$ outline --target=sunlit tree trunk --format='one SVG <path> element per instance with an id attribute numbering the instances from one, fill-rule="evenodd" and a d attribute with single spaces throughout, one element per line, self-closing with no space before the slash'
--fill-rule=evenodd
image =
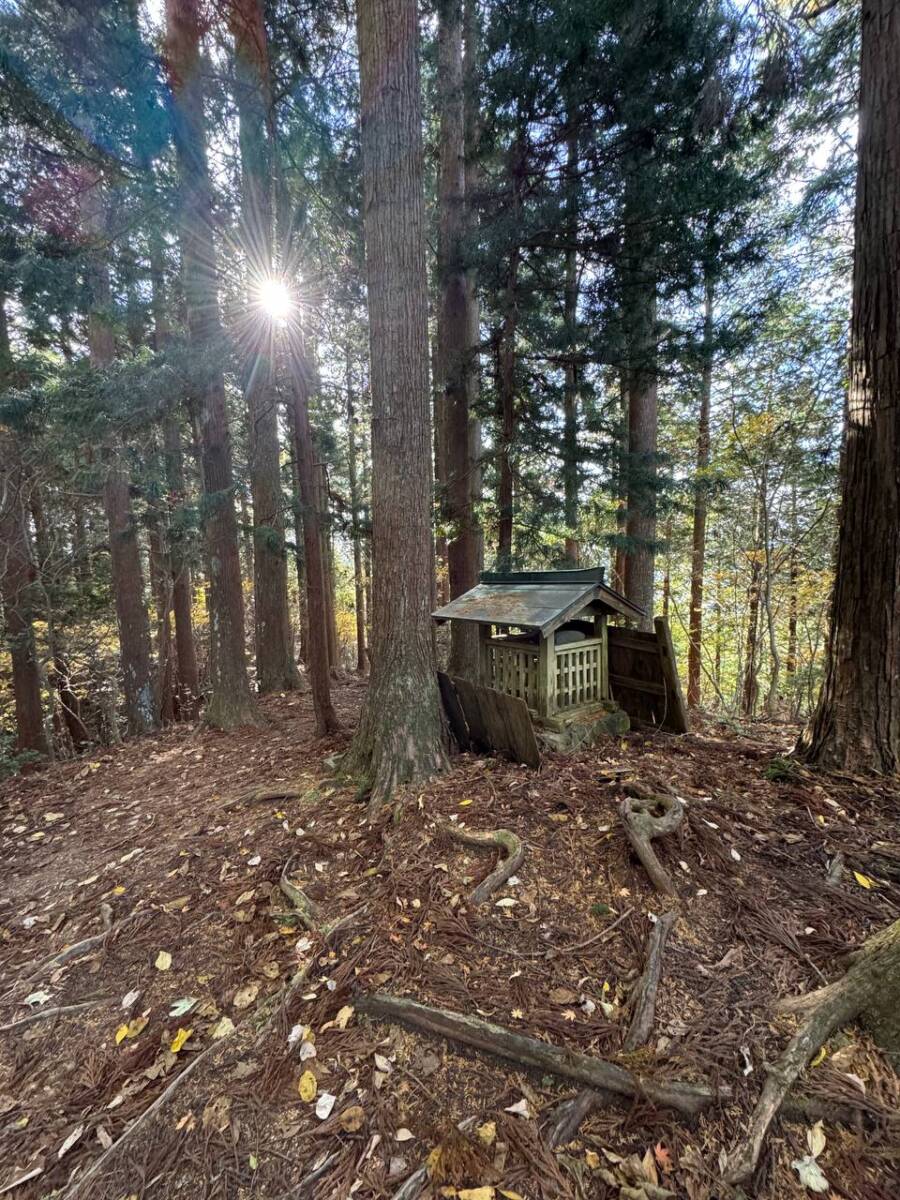
<path id="1" fill-rule="evenodd" d="M 372 520 L 374 557 L 372 675 L 359 726 L 347 758 L 349 768 L 372 784 L 371 813 L 400 785 L 422 779 L 446 768 L 445 733 L 438 692 L 431 620 L 433 545 L 431 526 L 432 484 L 429 401 L 422 116 L 418 56 L 418 14 L 416 0 L 357 0 L 357 22 L 360 65 L 365 237 L 368 289 L 372 407 Z"/>
<path id="2" fill-rule="evenodd" d="M 239 121 L 239 143 L 241 163 L 241 239 L 244 253 L 246 312 L 239 326 L 248 419 L 250 484 L 253 507 L 254 607 L 257 686 L 261 693 L 296 689 L 301 682 L 294 660 L 287 597 L 287 563 L 284 540 L 277 405 L 274 388 L 274 320 L 259 304 L 259 288 L 273 278 L 273 147 L 267 119 L 272 107 L 267 37 L 261 0 L 230 0 L 229 23 L 234 40 L 235 90 Z"/>
<path id="3" fill-rule="evenodd" d="M 216 249 L 211 221 L 212 197 L 206 153 L 206 133 L 203 109 L 204 93 L 200 47 L 201 25 L 199 0 L 166 0 L 166 58 L 172 95 L 176 154 L 181 186 L 181 231 L 184 285 L 190 343 L 206 364 L 207 377 L 198 405 L 203 486 L 203 513 L 209 571 L 211 692 L 205 714 L 210 723 L 224 729 L 257 720 L 247 675 L 244 639 L 244 612 L 229 428 L 223 375 L 221 370 L 222 334 L 219 311 Z"/>
<path id="4" fill-rule="evenodd" d="M 748 606 L 746 646 L 741 698 L 741 706 L 743 714 L 753 717 L 759 693 L 758 675 L 758 651 L 760 598 L 763 564 L 763 526 L 765 519 L 765 502 L 762 496 L 756 495 L 754 509 L 754 542 L 750 557 L 750 578 L 748 588 Z"/>
<path id="5" fill-rule="evenodd" d="M 305 658 L 311 686 L 313 704 L 318 735 L 323 736 L 338 729 L 339 724 L 331 696 L 329 651 L 327 625 L 326 566 L 323 553 L 321 491 L 310 422 L 308 401 L 311 388 L 311 371 L 298 339 L 291 347 L 291 386 L 297 479 L 302 515 L 303 556 L 307 622 L 306 629 Z"/>
<path id="6" fill-rule="evenodd" d="M 898 772 L 900 765 L 900 316 L 900 43 L 900 10 L 894 0 L 863 0 L 854 274 L 850 342 L 850 365 L 837 556 L 825 677 L 819 703 L 799 746 L 807 758 L 821 765 L 847 771 Z"/>
<path id="7" fill-rule="evenodd" d="M 704 579 L 708 506 L 708 484 L 707 475 L 710 459 L 710 412 L 713 358 L 714 287 L 711 275 L 706 273 L 702 354 L 693 512 L 689 628 L 687 704 L 696 708 L 700 703 Z"/>
<path id="8" fill-rule="evenodd" d="M 356 670 L 358 674 L 365 675 L 368 669 L 366 619 L 366 599 L 364 565 L 360 527 L 361 521 L 357 434 L 354 390 L 351 361 L 348 354 L 346 375 L 347 397 L 348 456 L 348 472 L 350 491 L 352 552 L 353 557 L 356 639 L 357 659 Z"/>

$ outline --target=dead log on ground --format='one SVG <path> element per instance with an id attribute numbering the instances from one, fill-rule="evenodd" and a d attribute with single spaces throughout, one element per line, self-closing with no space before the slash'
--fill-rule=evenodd
<path id="1" fill-rule="evenodd" d="M 351 913 L 331 921 L 324 921 L 318 906 L 306 893 L 288 878 L 291 866 L 296 856 L 290 856 L 282 871 L 279 882 L 280 891 L 291 901 L 293 912 L 308 931 L 320 935 L 325 942 L 340 929 L 350 922 L 356 913 Z"/>
<path id="2" fill-rule="evenodd" d="M 900 1055 L 900 924 L 898 920 L 865 942 L 853 956 L 852 965 L 841 979 L 804 997 L 783 1002 L 780 1010 L 808 1014 L 777 1063 L 771 1067 L 745 1136 L 730 1155 L 726 1171 L 727 1181 L 737 1184 L 748 1181 L 755 1171 L 768 1130 L 793 1085 L 809 1061 L 836 1030 L 859 1017 L 896 1064 Z"/>
<path id="3" fill-rule="evenodd" d="M 657 891 L 665 895 L 676 896 L 677 892 L 671 879 L 657 857 L 651 845 L 652 840 L 673 832 L 681 825 L 684 815 L 684 804 L 674 795 L 661 794 L 637 798 L 626 798 L 620 804 L 619 813 L 628 839 Z"/>
<path id="4" fill-rule="evenodd" d="M 667 912 L 658 918 L 651 931 L 643 973 L 636 986 L 633 996 L 633 1009 L 631 1022 L 624 1043 L 625 1051 L 635 1050 L 646 1042 L 651 1034 L 655 1013 L 656 998 L 662 967 L 662 955 L 669 932 L 676 919 L 675 912 Z"/>
<path id="5" fill-rule="evenodd" d="M 470 902 L 474 905 L 482 904 L 520 868 L 525 856 L 525 848 L 521 839 L 510 830 L 500 829 L 484 832 L 469 831 L 450 824 L 441 825 L 441 831 L 457 842 L 478 849 L 486 849 L 498 848 L 506 853 L 497 866 L 481 883 L 474 888 L 469 897 Z"/>
<path id="6" fill-rule="evenodd" d="M 714 1089 L 706 1083 L 675 1081 L 668 1083 L 643 1078 L 618 1065 L 517 1033 L 509 1029 L 480 1019 L 381 993 L 361 994 L 354 1002 L 358 1012 L 371 1017 L 400 1023 L 428 1034 L 444 1037 L 526 1067 L 532 1067 L 550 1074 L 622 1096 L 644 1098 L 660 1107 L 672 1108 L 687 1115 L 695 1115 L 717 1100 L 730 1095 L 730 1089 Z"/>

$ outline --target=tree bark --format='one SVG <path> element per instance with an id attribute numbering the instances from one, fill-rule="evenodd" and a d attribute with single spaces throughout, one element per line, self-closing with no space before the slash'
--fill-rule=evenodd
<path id="1" fill-rule="evenodd" d="M 900 416 L 900 130 L 900 11 L 891 0 L 863 0 L 859 136 L 849 382 L 843 459 L 841 509 L 825 677 L 819 703 L 798 747 L 809 761 L 838 770 L 895 773 L 900 769 Z"/>
<path id="2" fill-rule="evenodd" d="M 302 511 L 302 530 L 307 619 L 305 651 L 318 736 L 324 736 L 341 728 L 331 700 L 325 567 L 321 526 L 319 470 L 315 457 L 308 405 L 310 386 L 310 369 L 297 336 L 292 342 L 291 387 L 297 480 Z"/>
<path id="3" fill-rule="evenodd" d="M 241 165 L 241 237 L 246 275 L 247 320 L 241 329 L 245 399 L 249 423 L 249 468 L 253 515 L 254 609 L 257 688 L 261 694 L 298 689 L 301 680 L 294 660 L 287 596 L 287 563 L 284 539 L 277 405 L 274 388 L 274 339 L 278 331 L 272 318 L 259 307 L 257 289 L 273 277 L 273 168 L 271 135 L 266 123 L 272 106 L 267 38 L 261 0 L 231 0 L 228 16 L 234 43 L 235 79 Z"/>
<path id="4" fill-rule="evenodd" d="M 366 620 L 366 599 L 364 567 L 360 526 L 361 519 L 355 403 L 351 361 L 348 354 L 347 367 L 348 472 L 350 491 L 352 551 L 353 555 L 355 615 L 357 658 L 356 672 L 364 676 L 368 671 Z"/>
<path id="5" fill-rule="evenodd" d="M 498 513 L 497 566 L 501 569 L 507 569 L 512 565 L 513 549 L 513 531 L 515 504 L 514 479 L 511 453 L 515 435 L 516 367 L 516 332 L 518 319 L 517 292 L 519 249 L 515 246 L 510 253 L 504 301 L 504 312 L 499 338 L 497 358 L 497 509 Z"/>
<path id="6" fill-rule="evenodd" d="M 756 496 L 754 518 L 754 543 L 750 557 L 750 578 L 748 586 L 748 618 L 741 704 L 743 714 L 750 717 L 754 715 L 759 694 L 758 668 L 759 613 L 762 572 L 762 551 L 766 505 L 762 494 Z"/>
<path id="7" fill-rule="evenodd" d="M 438 237 L 437 274 L 440 297 L 437 322 L 436 395 L 444 410 L 446 424 L 444 486 L 442 497 L 443 518 L 449 532 L 447 550 L 450 599 L 456 598 L 478 583 L 478 536 L 474 506 L 474 470 L 470 399 L 471 320 L 468 308 L 473 296 L 468 284 L 464 252 L 467 213 L 465 190 L 466 166 L 462 26 L 463 15 L 462 0 L 442 0 L 438 6 L 438 45 L 437 84 L 440 160 L 438 190 Z M 449 668 L 451 674 L 474 677 L 479 651 L 477 627 L 461 622 L 452 622 Z"/>
<path id="8" fill-rule="evenodd" d="M 565 254 L 564 283 L 564 320 L 567 356 L 564 367 L 563 424 L 563 444 L 562 467 L 564 491 L 565 559 L 570 566 L 577 567 L 580 562 L 580 549 L 577 533 L 579 514 L 578 394 L 579 381 L 576 357 L 577 345 L 578 272 L 577 255 L 578 220 L 578 154 L 577 115 L 569 114 L 570 128 L 566 139 L 567 155 L 567 187 L 566 210 L 568 243 Z"/>
<path id="9" fill-rule="evenodd" d="M 149 620 L 145 597 L 138 528 L 131 505 L 130 486 L 120 453 L 120 437 L 112 434 L 106 438 L 102 451 L 104 465 L 103 504 L 108 527 L 112 585 L 116 611 L 122 688 L 127 731 L 131 734 L 143 734 L 158 726 L 158 699 L 152 658 Z M 99 371 L 109 367 L 115 356 L 115 339 L 109 316 L 111 297 L 106 238 L 106 212 L 102 180 L 99 175 L 87 176 L 80 198 L 82 228 L 87 244 L 86 272 L 89 294 L 88 339 L 91 365 Z"/>
<path id="10" fill-rule="evenodd" d="M 705 286 L 700 392 L 693 510 L 689 629 L 687 701 L 690 708 L 698 707 L 701 700 L 701 669 L 704 583 L 708 502 L 708 482 L 706 477 L 710 460 L 710 412 L 713 359 L 714 284 L 711 275 L 707 270 Z"/>
<path id="11" fill-rule="evenodd" d="M 430 612 L 433 553 L 431 524 L 432 484 L 429 401 L 422 122 L 418 51 L 418 14 L 415 0 L 358 0 L 357 19 L 361 85 L 361 118 L 372 403 L 373 651 L 372 677 L 360 721 L 347 761 L 352 770 L 371 782 L 371 813 L 401 784 L 420 780 L 446 768 L 445 733 L 439 699 Z"/>
<path id="12" fill-rule="evenodd" d="M 15 437 L 11 431 L 0 430 L 0 583 L 5 633 L 12 664 L 12 685 L 16 725 L 16 748 L 19 752 L 28 751 L 48 757 L 50 749 L 43 723 L 40 671 L 33 628 L 33 593 L 36 570 L 31 551 L 27 515 L 26 482 Z M 10 357 L 3 299 L 0 295 L 0 386 L 9 377 Z"/>
<path id="13" fill-rule="evenodd" d="M 203 482 L 203 519 L 209 569 L 211 691 L 205 715 L 210 724 L 226 729 L 257 721 L 247 675 L 244 636 L 244 612 L 230 440 L 223 375 L 216 361 L 221 361 L 222 339 L 218 299 L 216 250 L 211 219 L 213 205 L 206 151 L 206 133 L 203 109 L 204 94 L 200 55 L 201 18 L 199 0 L 166 0 L 166 62 L 173 100 L 175 144 L 181 187 L 181 230 L 183 273 L 189 337 L 193 348 L 206 364 L 207 377 L 199 399 L 198 411 Z"/>

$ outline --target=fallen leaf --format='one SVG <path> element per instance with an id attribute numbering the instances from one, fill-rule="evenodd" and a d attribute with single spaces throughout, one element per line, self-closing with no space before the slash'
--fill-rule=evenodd
<path id="1" fill-rule="evenodd" d="M 196 1006 L 197 1000 L 191 997 L 183 997 L 176 1001 L 170 1008 L 169 1013 L 171 1017 L 177 1018 L 187 1014 Z"/>
<path id="2" fill-rule="evenodd" d="M 388 1059 L 379 1053 L 375 1052 L 373 1056 L 376 1068 L 384 1074 L 389 1074 L 392 1070 L 392 1066 Z"/>
<path id="3" fill-rule="evenodd" d="M 315 1113 L 320 1120 L 325 1120 L 330 1115 L 336 1101 L 336 1096 L 327 1092 L 322 1092 L 316 1102 Z"/>
<path id="4" fill-rule="evenodd" d="M 351 1133 L 359 1131 L 365 1123 L 365 1111 L 360 1105 L 355 1105 L 347 1108 L 342 1111 L 338 1118 L 339 1123 L 344 1132 Z"/>
<path id="5" fill-rule="evenodd" d="M 192 1034 L 193 1030 L 180 1027 L 177 1032 L 170 1045 L 170 1049 L 173 1054 L 178 1054 Z"/>
<path id="6" fill-rule="evenodd" d="M 507 1107 L 504 1111 L 530 1119 L 532 1115 L 527 1099 L 523 1097 L 521 1100 Z"/>
<path id="7" fill-rule="evenodd" d="M 301 1100 L 308 1103 L 312 1101 L 315 1097 L 317 1092 L 317 1081 L 315 1076 L 310 1070 L 304 1071 L 299 1080 L 298 1089 Z"/>
<path id="8" fill-rule="evenodd" d="M 354 1007 L 346 1004 L 338 1012 L 335 1018 L 334 1023 L 335 1027 L 340 1030 L 345 1030 L 354 1013 Z"/>
<path id="9" fill-rule="evenodd" d="M 589 1150 L 585 1150 L 585 1161 L 590 1170 L 595 1170 L 599 1168 L 601 1161 L 599 1156 L 595 1151 Z"/>
<path id="10" fill-rule="evenodd" d="M 244 1009 L 250 1006 L 255 1000 L 258 994 L 261 985 L 255 981 L 251 981 L 240 988 L 236 991 L 232 1002 L 234 1007 L 238 1009 Z"/>
<path id="11" fill-rule="evenodd" d="M 827 1046 L 822 1046 L 810 1063 L 810 1067 L 817 1067 L 825 1060 L 828 1055 L 828 1050 Z"/>
<path id="12" fill-rule="evenodd" d="M 549 998 L 552 1003 L 559 1005 L 569 1005 L 574 1004 L 577 1000 L 576 994 L 568 988 L 564 987 L 555 987 L 549 993 Z"/>
<path id="13" fill-rule="evenodd" d="M 489 1148 L 494 1142 L 496 1137 L 496 1123 L 493 1121 L 488 1121 L 477 1127 L 476 1134 L 481 1143 Z"/>
<path id="14" fill-rule="evenodd" d="M 495 1189 L 491 1186 L 483 1186 L 469 1189 L 462 1189 L 457 1192 L 458 1200 L 492 1200 L 495 1196 Z"/>
<path id="15" fill-rule="evenodd" d="M 874 888 L 875 884 L 874 880 L 862 873 L 855 870 L 853 872 L 854 877 L 859 885 L 863 888 L 868 890 Z"/>
<path id="16" fill-rule="evenodd" d="M 518 902 L 514 897 L 503 897 L 495 902 L 495 907 L 508 908 L 513 908 Z"/>
<path id="17" fill-rule="evenodd" d="M 671 1172 L 674 1168 L 674 1163 L 670 1151 L 663 1143 L 659 1142 L 654 1146 L 654 1154 L 656 1162 L 660 1170 L 667 1174 Z"/>
<path id="18" fill-rule="evenodd" d="M 415 1135 L 406 1127 L 401 1127 L 396 1131 L 394 1136 L 396 1141 L 403 1142 L 414 1140 Z"/>
<path id="19" fill-rule="evenodd" d="M 32 993 L 25 997 L 23 1002 L 31 1007 L 37 1007 L 43 1005 L 51 998 L 51 994 L 43 990 L 39 990 Z"/>
<path id="20" fill-rule="evenodd" d="M 157 970 L 162 971 L 167 971 L 170 969 L 172 962 L 172 957 L 170 953 L 166 951 L 160 951 L 158 954 L 154 964 Z"/>
<path id="21" fill-rule="evenodd" d="M 115 1038 L 116 1044 L 120 1044 L 125 1039 L 132 1039 L 136 1037 L 141 1033 L 148 1023 L 149 1019 L 147 1015 L 143 1015 L 134 1019 L 130 1022 L 119 1026 L 116 1031 Z"/>
<path id="22" fill-rule="evenodd" d="M 227 1016 L 223 1016 L 219 1020 L 212 1028 L 209 1035 L 215 1040 L 219 1040 L 231 1034 L 235 1028 L 233 1021 Z"/>
<path id="23" fill-rule="evenodd" d="M 64 1140 L 57 1153 L 58 1159 L 62 1159 L 65 1154 L 71 1149 L 84 1133 L 85 1125 L 81 1124 L 74 1129 Z"/>
<path id="24" fill-rule="evenodd" d="M 827 1141 L 823 1126 L 823 1121 L 819 1119 L 811 1128 L 807 1130 L 807 1142 L 811 1156 L 817 1159 L 824 1149 Z"/>
<path id="25" fill-rule="evenodd" d="M 212 1128 L 219 1132 L 224 1132 L 228 1127 L 230 1119 L 231 1099 L 228 1095 L 219 1095 L 205 1106 L 202 1116 L 202 1124 L 204 1128 Z"/>
<path id="26" fill-rule="evenodd" d="M 137 1000 L 140 994 L 139 990 L 135 989 L 126 993 L 121 1002 L 121 1006 L 124 1010 L 130 1008 Z"/>
<path id="27" fill-rule="evenodd" d="M 819 1193 L 827 1191 L 830 1186 L 814 1156 L 808 1155 L 801 1159 L 792 1161 L 791 1165 L 793 1169 L 797 1171 L 800 1181 L 807 1190 Z"/>

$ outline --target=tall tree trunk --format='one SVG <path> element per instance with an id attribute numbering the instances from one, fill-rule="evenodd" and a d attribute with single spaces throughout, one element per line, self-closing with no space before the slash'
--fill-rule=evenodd
<path id="1" fill-rule="evenodd" d="M 257 720 L 247 675 L 244 638 L 244 612 L 229 428 L 223 375 L 216 362 L 221 361 L 222 341 L 218 299 L 216 251 L 211 220 L 212 198 L 206 151 L 203 81 L 200 54 L 200 0 L 166 0 L 166 49 L 168 74 L 173 98 L 175 143 L 181 186 L 181 233 L 184 284 L 190 342 L 209 367 L 199 404 L 200 443 L 204 491 L 203 511 L 209 568 L 211 692 L 205 718 L 219 728 L 230 728 Z"/>
<path id="2" fill-rule="evenodd" d="M 310 680 L 317 732 L 322 737 L 340 728 L 331 698 L 325 567 L 321 527 L 320 492 L 309 414 L 310 368 L 299 341 L 292 345 L 291 386 L 297 481 L 302 509 L 303 554 L 306 589 L 306 612 L 307 616 L 305 657 Z"/>
<path id="3" fill-rule="evenodd" d="M 513 532 L 515 501 L 512 450 L 515 435 L 516 367 L 516 335 L 518 316 L 517 294 L 519 251 L 516 246 L 510 253 L 504 300 L 504 312 L 497 349 L 497 503 L 498 517 L 497 564 L 500 569 L 510 569 L 513 555 Z"/>
<path id="4" fill-rule="evenodd" d="M 627 368 L 619 371 L 619 395 L 621 410 L 620 430 L 616 443 L 615 461 L 616 479 L 616 509 L 615 513 L 616 535 L 613 565 L 613 587 L 624 595 L 625 587 L 627 526 L 628 462 L 627 448 L 628 444 L 629 394 Z"/>
<path id="5" fill-rule="evenodd" d="M 758 675 L 758 654 L 760 597 L 763 566 L 763 526 L 765 519 L 766 505 L 762 495 L 755 497 L 754 514 L 754 543 L 751 553 L 748 593 L 748 617 L 741 706 L 743 714 L 752 718 L 755 711 L 759 692 Z"/>
<path id="6" fill-rule="evenodd" d="M 792 712 L 796 710 L 797 704 L 796 683 L 798 644 L 798 599 L 799 561 L 797 539 L 797 486 L 792 484 L 791 497 L 791 542 L 788 565 L 788 638 L 785 664 L 786 680 L 786 689 L 789 693 Z"/>
<path id="7" fill-rule="evenodd" d="M 705 287 L 704 318 L 696 461 L 694 487 L 689 625 L 687 704 L 690 708 L 700 705 L 703 600 L 708 504 L 708 484 L 707 475 L 710 459 L 710 412 L 713 358 L 714 285 L 711 274 L 707 272 Z"/>
<path id="8" fill-rule="evenodd" d="M 900 438 L 900 106 L 900 8 L 891 0 L 863 0 L 854 271 L 850 345 L 850 376 L 842 476 L 842 497 L 825 679 L 817 708 L 801 740 L 801 750 L 811 762 L 847 771 L 897 772 L 900 767 Z"/>
<path id="9" fill-rule="evenodd" d="M 254 602 L 257 687 L 261 694 L 299 688 L 300 678 L 293 656 L 287 593 L 287 563 L 284 540 L 277 405 L 274 386 L 274 322 L 258 303 L 258 289 L 273 277 L 273 148 L 267 122 L 272 106 L 267 37 L 261 0 L 231 0 L 228 16 L 234 42 L 235 86 L 239 123 L 239 143 L 241 163 L 242 239 L 246 277 L 248 318 L 242 330 L 244 393 L 249 423 L 249 472 L 253 508 Z"/>
<path id="10" fill-rule="evenodd" d="M 348 755 L 349 767 L 372 783 L 371 813 L 400 785 L 420 780 L 446 768 L 445 731 L 440 705 L 430 613 L 433 562 L 431 440 L 429 402 L 422 117 L 418 55 L 418 14 L 416 0 L 357 0 L 357 19 L 361 89 L 361 118 L 372 403 L 373 651 L 372 677 L 358 728 Z"/>
<path id="11" fill-rule="evenodd" d="M 364 676 L 368 670 L 366 623 L 366 600 L 364 567 L 360 526 L 361 522 L 356 421 L 351 359 L 348 352 L 346 372 L 348 444 L 348 471 L 350 491 L 352 548 L 353 555 L 357 660 L 356 672 Z"/>
<path id="12" fill-rule="evenodd" d="M 578 398 L 579 378 L 576 356 L 577 346 L 578 271 L 577 252 L 578 226 L 578 155 L 577 114 L 569 113 L 570 128 L 566 139 L 567 155 L 567 185 L 566 210 L 567 242 L 564 273 L 564 321 L 566 341 L 566 358 L 564 369 L 562 473 L 564 489 L 565 557 L 568 564 L 576 568 L 580 562 L 580 548 L 577 535 L 579 512 Z"/>
<path id="13" fill-rule="evenodd" d="M 481 186 L 481 161 L 480 150 L 481 128 L 479 0 L 464 0 L 463 23 L 463 66 L 466 226 L 467 236 L 473 238 L 477 229 L 479 193 Z M 467 387 L 469 414 L 471 496 L 474 507 L 473 522 L 476 545 L 476 574 L 482 570 L 484 557 L 484 532 L 479 519 L 479 507 L 483 498 L 482 457 L 482 428 L 479 410 L 481 391 L 481 324 L 476 267 L 470 263 L 466 270 L 466 305 L 468 321 L 467 348 Z"/>
<path id="14" fill-rule="evenodd" d="M 156 651 L 157 655 L 159 710 L 160 720 L 164 725 L 172 723 L 176 717 L 175 693 L 176 689 L 176 665 L 172 634 L 172 583 L 171 564 L 167 548 L 164 529 L 160 511 L 156 506 L 151 506 L 148 513 L 149 572 L 151 589 L 156 611 Z"/>
<path id="15" fill-rule="evenodd" d="M 149 621 L 145 597 L 138 528 L 132 509 L 129 480 L 119 450 L 120 436 L 110 435 L 101 451 L 104 465 L 103 504 L 108 527 L 112 583 L 116 611 L 125 717 L 128 733 L 141 734 L 152 730 L 158 726 L 158 699 L 152 658 Z M 91 365 L 100 370 L 109 367 L 115 356 L 115 339 L 109 316 L 111 297 L 106 238 L 106 211 L 101 178 L 96 176 L 87 180 L 80 197 L 82 227 L 88 244 L 86 273 L 89 291 L 88 341 Z"/>
<path id="16" fill-rule="evenodd" d="M 447 554 L 450 598 L 456 598 L 478 582 L 478 542 L 473 493 L 474 469 L 469 388 L 472 348 L 469 344 L 472 327 L 468 306 L 471 298 L 464 259 L 466 215 L 465 190 L 465 120 L 462 33 L 462 0 L 439 0 L 438 15 L 437 102 L 438 106 L 440 159 L 438 193 L 438 239 L 437 272 L 440 297 L 437 324 L 437 396 L 444 409 L 446 425 L 445 485 L 442 498 L 443 516 L 449 531 Z M 449 670 L 456 675 L 475 677 L 479 648 L 477 627 L 461 622 L 452 622 Z"/>
<path id="17" fill-rule="evenodd" d="M 25 474 L 21 466 L 19 450 L 13 432 L 0 429 L 0 591 L 6 640 L 12 662 L 12 685 L 16 725 L 16 749 L 45 756 L 51 753 L 43 722 L 40 672 L 32 619 L 34 582 L 36 573 L 30 546 Z M 9 377 L 10 356 L 3 297 L 0 295 L 0 388 Z"/>

